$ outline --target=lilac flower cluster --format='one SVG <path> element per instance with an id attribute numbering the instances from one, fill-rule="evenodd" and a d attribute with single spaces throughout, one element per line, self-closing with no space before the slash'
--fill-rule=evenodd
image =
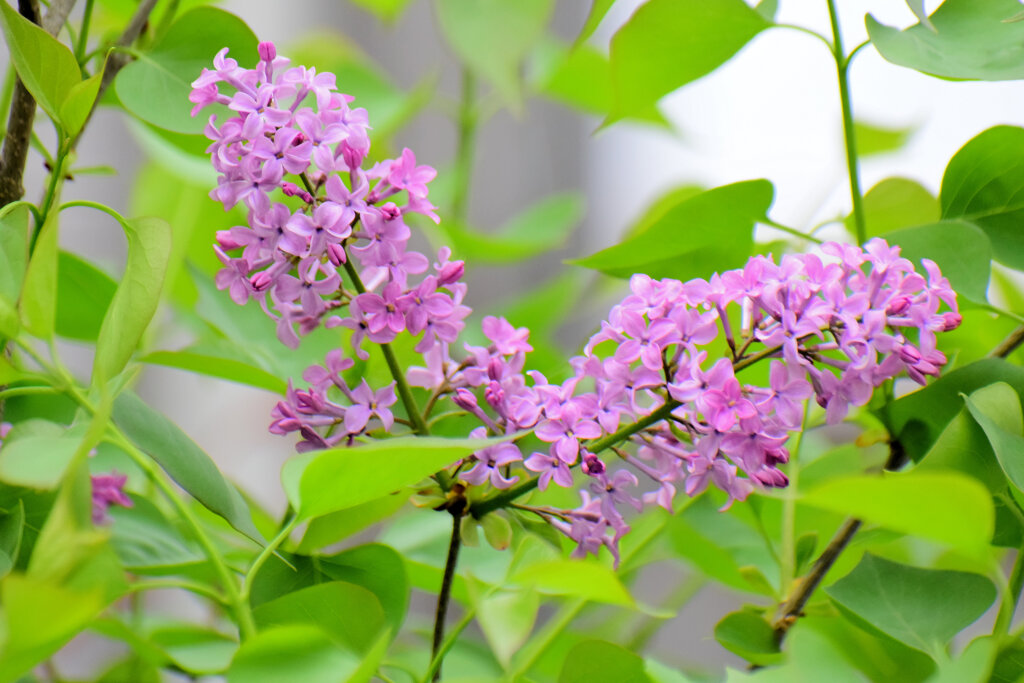
<path id="1" fill-rule="evenodd" d="M 407 247 L 411 233 L 402 216 L 417 212 L 438 221 L 426 185 L 437 175 L 433 168 L 417 164 L 414 153 L 406 148 L 400 157 L 363 168 L 370 148 L 366 110 L 349 106 L 353 98 L 336 92 L 335 75 L 300 66 L 291 68 L 270 42 L 259 44 L 260 63 L 253 70 L 240 67 L 223 49 L 192 86 L 193 116 L 208 104 L 224 104 L 236 113 L 218 126 L 213 114 L 204 132 L 212 142 L 208 150 L 220 178 L 211 195 L 228 209 L 240 203 L 248 210 L 248 224 L 219 232 L 215 249 L 224 266 L 215 281 L 239 305 L 255 298 L 277 323 L 278 339 L 296 349 L 300 338 L 324 322 L 327 327 L 343 326 L 353 331 L 353 345 L 363 357 L 362 339 L 385 344 L 404 331 L 423 336 L 417 348 L 424 352 L 438 341 L 451 342 L 458 336 L 469 309 L 463 307 L 462 262 L 448 262 L 449 252 L 443 249 L 434 272 L 413 283 L 411 278 L 429 271 L 429 258 Z M 352 290 L 345 289 L 339 269 L 348 270 Z M 221 85 L 232 89 L 234 94 L 221 93 Z M 348 260 L 355 257 L 359 270 Z"/>
<path id="2" fill-rule="evenodd" d="M 91 475 L 92 498 L 92 520 L 95 525 L 106 521 L 108 508 L 112 505 L 117 505 L 128 508 L 133 507 L 133 502 L 124 491 L 124 487 L 127 481 L 127 476 L 112 472 L 108 474 Z"/>

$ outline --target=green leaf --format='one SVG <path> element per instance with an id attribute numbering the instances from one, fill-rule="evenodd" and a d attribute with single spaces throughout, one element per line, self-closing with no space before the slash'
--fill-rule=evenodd
<path id="1" fill-rule="evenodd" d="M 6 44 L 10 47 L 11 59 L 25 87 L 54 122 L 62 123 L 60 109 L 71 91 L 81 81 L 79 65 L 71 51 L 47 32 L 22 16 L 5 2 L 0 4 L 0 17 Z"/>
<path id="2" fill-rule="evenodd" d="M 893 177 L 881 181 L 870 189 L 865 196 L 863 202 L 868 237 L 879 236 L 897 229 L 933 223 L 940 220 L 940 209 L 938 199 L 917 182 L 906 178 Z M 845 221 L 852 231 L 852 216 Z"/>
<path id="3" fill-rule="evenodd" d="M 509 583 L 533 589 L 543 594 L 581 597 L 592 601 L 625 606 L 634 606 L 634 601 L 614 571 L 607 567 L 592 561 L 568 560 L 559 559 L 530 564 L 514 572 L 508 579 Z"/>
<path id="4" fill-rule="evenodd" d="M 919 265 L 922 258 L 932 259 L 940 268 L 943 276 L 947 277 L 956 292 L 973 301 L 981 303 L 986 301 L 993 251 L 987 235 L 974 224 L 963 220 L 947 220 L 936 223 L 898 230 L 882 236 L 891 244 L 901 245 L 901 255 L 911 260 L 923 275 L 924 271 Z"/>
<path id="5" fill-rule="evenodd" d="M 992 244 L 994 258 L 1012 268 L 1024 270 L 1024 232 L 1020 228 L 1024 213 L 1024 129 L 1010 126 L 997 126 L 981 133 L 961 148 L 948 164 L 943 177 L 940 197 L 943 219 L 960 218 L 974 223 L 988 234 Z"/>
<path id="6" fill-rule="evenodd" d="M 486 233 L 448 226 L 446 232 L 453 242 L 456 254 L 472 263 L 501 263 L 521 261 L 564 245 L 572 231 L 578 224 L 583 214 L 583 197 L 576 192 L 553 195 L 530 207 L 512 219 L 495 233 Z"/>
<path id="7" fill-rule="evenodd" d="M 368 651 L 385 625 L 385 617 L 380 603 L 372 592 L 360 586 L 341 581 L 333 581 L 298 590 L 261 605 L 253 611 L 258 628 L 263 629 L 294 624 L 304 624 L 317 626 L 333 640 L 347 649 L 360 653 Z"/>
<path id="8" fill-rule="evenodd" d="M 215 674 L 225 671 L 228 667 L 239 646 L 233 638 L 214 630 L 187 624 L 160 627 L 149 634 L 149 640 L 163 651 L 176 666 L 192 674 Z"/>
<path id="9" fill-rule="evenodd" d="M 997 655 L 1000 651 L 999 643 L 997 637 L 992 635 L 975 638 L 960 654 L 956 660 L 944 659 L 940 661 L 939 671 L 934 678 L 930 679 L 928 683 L 986 683 L 991 680 L 998 681 L 1003 679 L 989 678 Z"/>
<path id="10" fill-rule="evenodd" d="M 0 519 L 0 579 L 8 575 L 17 562 L 19 557 L 25 523 L 25 508 L 23 500 L 19 499 L 16 506 L 6 512 Z"/>
<path id="11" fill-rule="evenodd" d="M 309 524 L 298 549 L 302 554 L 314 551 L 342 540 L 360 531 L 377 522 L 389 517 L 399 510 L 407 501 L 406 497 L 400 494 L 391 494 L 368 502 L 314 519 Z"/>
<path id="12" fill-rule="evenodd" d="M 650 683 L 650 678 L 646 675 L 644 660 L 637 655 L 613 643 L 597 640 L 588 640 L 577 644 L 567 654 L 558 679 L 558 683 L 592 683 L 596 681 L 614 681 L 618 683 Z"/>
<path id="13" fill-rule="evenodd" d="M 388 22 L 394 22 L 399 18 L 409 4 L 410 0 L 351 0 L 352 3 L 374 14 L 378 19 Z"/>
<path id="14" fill-rule="evenodd" d="M 768 22 L 774 22 L 778 9 L 779 0 L 761 0 L 755 5 L 754 9 Z"/>
<path id="15" fill-rule="evenodd" d="M 598 27 L 613 5 L 615 0 L 592 0 L 591 8 L 583 27 L 579 35 L 576 40 L 576 45 L 578 46 L 589 38 Z"/>
<path id="16" fill-rule="evenodd" d="M 617 245 L 570 263 L 597 270 L 618 277 L 627 278 L 640 271 L 654 277 L 670 277 L 684 281 L 696 277 L 707 277 L 713 272 L 739 266 L 746 262 L 751 252 L 753 230 L 756 223 L 765 218 L 773 199 L 774 189 L 768 180 L 754 180 L 723 186 L 682 199 L 643 231 Z"/>
<path id="17" fill-rule="evenodd" d="M 676 552 L 705 575 L 713 580 L 735 589 L 751 593 L 756 587 L 749 582 L 740 571 L 739 566 L 730 552 L 702 533 L 698 525 L 690 523 L 682 514 L 673 519 L 669 528 L 669 537 Z M 769 589 L 769 595 L 773 594 L 773 590 Z"/>
<path id="18" fill-rule="evenodd" d="M 520 64 L 530 49 L 542 35 L 555 4 L 550 0 L 519 0 L 512 2 L 501 0 L 437 0 L 437 18 L 444 37 L 465 67 L 492 83 L 505 102 L 518 108 L 522 94 L 519 73 Z"/>
<path id="19" fill-rule="evenodd" d="M 749 680 L 755 683 L 820 683 L 825 680 L 831 683 L 865 683 L 868 679 L 851 664 L 830 640 L 813 631 L 799 627 L 791 630 L 786 642 L 788 661 L 782 664 L 747 674 L 728 669 L 725 683 L 742 683 Z M 906 680 L 904 679 L 879 679 L 883 680 Z"/>
<path id="20" fill-rule="evenodd" d="M 16 312 L 28 261 L 29 211 L 27 206 L 22 204 L 15 207 L 0 219 L 0 334 L 15 336 L 18 330 L 18 320 Z"/>
<path id="21" fill-rule="evenodd" d="M 192 89 L 190 84 L 198 77 L 204 67 L 211 68 L 214 56 L 221 48 L 229 47 L 229 56 L 245 67 L 252 67 L 258 60 L 257 47 L 258 39 L 241 19 L 223 10 L 211 7 L 198 7 L 183 14 L 154 46 L 120 71 L 115 81 L 115 90 L 123 106 L 134 115 L 158 127 L 181 133 L 200 134 L 212 111 L 208 109 L 193 119 L 190 115 L 192 104 L 188 99 Z"/>
<path id="22" fill-rule="evenodd" d="M 995 600 L 996 590 L 990 581 L 982 575 L 957 571 L 923 569 L 893 562 L 866 553 L 852 573 L 825 589 L 828 595 L 839 608 L 855 615 L 877 629 L 915 649 L 934 655 L 943 655 L 945 645 L 959 632 L 979 618 Z"/>
<path id="23" fill-rule="evenodd" d="M 540 80 L 539 92 L 553 99 L 588 113 L 599 114 L 606 114 L 610 111 L 612 100 L 610 77 L 610 64 L 607 56 L 597 49 L 585 44 L 570 50 L 564 46 L 551 44 L 549 47 L 551 63 L 548 70 Z"/>
<path id="24" fill-rule="evenodd" d="M 781 661 L 782 655 L 773 629 L 763 616 L 747 610 L 741 610 L 727 615 L 714 628 L 715 638 L 723 647 L 754 664 L 765 666 Z"/>
<path id="25" fill-rule="evenodd" d="M 124 391 L 114 402 L 112 417 L 114 422 L 136 446 L 148 454 L 181 486 L 208 509 L 224 518 L 237 530 L 254 541 L 262 544 L 264 540 L 253 523 L 248 507 L 239 492 L 223 476 L 212 459 L 176 425 L 160 413 L 151 408 L 131 391 Z"/>
<path id="26" fill-rule="evenodd" d="M 914 128 L 887 128 L 878 126 L 861 121 L 856 121 L 854 125 L 858 156 L 865 157 L 883 154 L 896 151 L 903 147 L 914 132 Z"/>
<path id="27" fill-rule="evenodd" d="M 124 227 L 128 240 L 128 256 L 124 274 L 104 319 L 97 341 L 96 354 L 93 367 L 93 382 L 104 382 L 116 376 L 125 367 L 157 309 L 167 268 L 171 245 L 171 227 L 160 218 L 136 218 L 125 222 Z"/>
<path id="28" fill-rule="evenodd" d="M 88 118 L 98 95 L 106 63 L 102 66 L 96 74 L 72 87 L 60 107 L 60 118 L 68 136 L 73 138 L 80 133 Z"/>
<path id="29" fill-rule="evenodd" d="M 282 478 L 289 501 L 301 519 L 309 519 L 366 503 L 417 482 L 462 458 L 495 442 L 488 440 L 407 437 L 374 442 L 354 448 L 342 448 L 311 452 L 291 459 L 283 467 Z"/>
<path id="30" fill-rule="evenodd" d="M 944 543 L 972 557 L 987 557 L 988 543 L 993 533 L 994 515 L 990 494 L 979 482 L 958 473 L 938 473 L 911 472 L 904 474 L 887 474 L 883 476 L 863 475 L 832 480 L 802 495 L 801 502 L 811 506 L 844 514 L 897 531 Z M 954 507 L 948 503 L 954 500 L 958 502 Z"/>
<path id="31" fill-rule="evenodd" d="M 190 566 L 205 564 L 205 556 L 184 539 L 181 534 L 162 513 L 146 498 L 137 495 L 133 500 L 133 508 L 114 506 L 107 512 L 113 521 L 110 527 L 112 534 L 111 543 L 125 569 L 137 574 L 161 575 L 178 573 Z"/>
<path id="32" fill-rule="evenodd" d="M 1024 438 L 1022 430 L 1021 402 L 1016 392 L 1008 384 L 998 382 L 977 391 L 971 397 L 963 396 L 971 415 L 984 431 L 999 463 L 1009 481 L 1019 491 L 1024 493 Z M 1007 416 L 999 420 L 993 418 L 993 414 Z M 1014 423 L 1012 429 L 1007 429 L 1007 422 Z"/>
<path id="33" fill-rule="evenodd" d="M 921 24 L 933 32 L 937 30 L 933 26 L 924 6 L 924 0 L 905 0 L 908 7 L 918 19 Z"/>
<path id="34" fill-rule="evenodd" d="M 510 545 L 512 541 L 512 528 L 508 520 L 503 516 L 496 513 L 485 515 L 480 523 L 483 529 L 485 538 L 490 546 L 496 550 L 502 551 L 507 549 Z"/>
<path id="35" fill-rule="evenodd" d="M 496 658 L 507 669 L 513 655 L 523 646 L 532 631 L 538 612 L 540 601 L 539 594 L 534 590 L 502 590 L 482 598 L 476 603 L 476 618 Z"/>
<path id="36" fill-rule="evenodd" d="M 865 19 L 871 42 L 885 60 L 938 77 L 959 80 L 1013 80 L 1024 78 L 1024 25 L 1003 21 L 1020 12 L 1020 4 L 1014 0 L 945 0 L 929 18 L 905 30 L 883 25 L 870 15 Z"/>
<path id="37" fill-rule="evenodd" d="M 304 624 L 280 627 L 262 631 L 242 644 L 232 662 L 227 674 L 228 683 L 338 683 L 357 670 L 360 658 L 355 654 L 344 649 L 332 640 L 321 629 Z"/>
<path id="38" fill-rule="evenodd" d="M 946 374 L 926 386 L 891 403 L 887 410 L 892 433 L 896 434 L 901 445 L 914 462 L 920 460 L 939 436 L 945 427 L 960 411 L 963 405 L 959 398 L 961 393 L 970 393 L 980 388 L 999 381 L 1007 382 L 1017 391 L 1018 395 L 1024 394 L 1024 369 L 1000 359 L 986 358 L 964 366 Z"/>
<path id="39" fill-rule="evenodd" d="M 94 342 L 98 337 L 103 321 L 117 288 L 117 283 L 101 269 L 74 254 L 61 250 L 58 254 L 57 305 L 55 324 L 55 333 L 66 338 Z"/>
<path id="40" fill-rule="evenodd" d="M 756 35 L 770 25 L 761 15 L 741 0 L 651 0 L 639 8 L 612 39 L 610 55 L 614 102 L 610 122 L 646 111 L 663 96 L 713 71 L 726 62 Z"/>
<path id="41" fill-rule="evenodd" d="M 204 353 L 201 347 L 196 350 L 185 349 L 177 351 L 154 351 L 138 359 L 140 362 L 185 370 L 208 376 L 215 377 L 266 390 L 276 394 L 284 394 L 287 390 L 287 383 L 264 370 L 239 360 Z"/>
<path id="42" fill-rule="evenodd" d="M 51 490 L 58 486 L 81 443 L 84 430 L 78 429 L 73 432 L 57 435 L 32 435 L 10 439 L 0 450 L 0 479 L 8 484 L 25 486 L 37 489 Z M 18 436 L 16 427 L 14 436 Z"/>
<path id="43" fill-rule="evenodd" d="M 58 218 L 59 212 L 51 210 L 38 234 L 35 246 L 25 274 L 24 283 L 19 307 L 23 324 L 30 333 L 41 339 L 51 339 L 54 333 L 58 275 Z"/>

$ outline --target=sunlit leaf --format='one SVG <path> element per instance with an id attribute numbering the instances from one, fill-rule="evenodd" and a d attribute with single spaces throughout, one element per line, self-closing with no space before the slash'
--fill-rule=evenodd
<path id="1" fill-rule="evenodd" d="M 920 264 L 923 257 L 935 262 L 956 292 L 975 302 L 986 302 L 993 251 L 987 235 L 974 224 L 963 220 L 946 220 L 931 224 L 897 230 L 883 235 L 889 245 L 901 245 L 901 256 L 910 259 L 920 273 L 926 274 Z"/>

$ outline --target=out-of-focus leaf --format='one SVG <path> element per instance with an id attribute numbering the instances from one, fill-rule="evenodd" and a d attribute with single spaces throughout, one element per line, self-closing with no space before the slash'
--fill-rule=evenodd
<path id="1" fill-rule="evenodd" d="M 147 354 L 139 359 L 141 362 L 175 368 L 232 381 L 266 390 L 276 394 L 284 394 L 287 390 L 287 383 L 262 369 L 248 364 L 242 361 L 204 353 L 202 349 L 196 350 L 185 349 L 177 351 L 155 351 Z"/>
<path id="2" fill-rule="evenodd" d="M 764 666 L 779 662 L 783 656 L 772 627 L 763 616 L 747 610 L 742 610 L 728 614 L 715 627 L 714 633 L 716 639 L 722 646 L 752 663 Z"/>
<path id="3" fill-rule="evenodd" d="M 881 181 L 870 189 L 865 196 L 863 202 L 868 237 L 883 235 L 894 230 L 937 222 L 940 218 L 940 209 L 938 200 L 925 188 L 915 181 L 905 178 L 893 177 Z M 853 223 L 851 217 L 846 220 L 852 232 Z"/>
<path id="4" fill-rule="evenodd" d="M 587 40 L 593 34 L 609 11 L 614 3 L 614 0 L 592 0 L 591 8 L 583 27 L 576 41 L 577 46 Z"/>
<path id="5" fill-rule="evenodd" d="M 771 25 L 760 14 L 741 0 L 718 0 L 712 3 L 705 0 L 651 0 L 639 8 L 613 38 L 611 44 L 611 72 L 613 87 L 613 107 L 609 122 L 647 111 L 661 97 L 713 71 L 726 62 L 758 33 Z"/>
<path id="6" fill-rule="evenodd" d="M 189 624 L 160 627 L 149 634 L 149 640 L 162 650 L 175 665 L 192 674 L 216 674 L 226 670 L 238 648 L 238 642 L 226 635 L 214 630 Z"/>
<path id="7" fill-rule="evenodd" d="M 995 455 L 1008 480 L 1019 492 L 1024 493 L 1024 436 L 1022 430 L 1021 402 L 1017 394 L 1008 384 L 998 382 L 977 391 L 971 396 L 964 396 L 967 408 L 974 419 L 984 431 Z M 998 421 L 994 418 L 993 413 L 1001 417 Z M 1007 422 L 1014 424 L 1011 428 L 1007 428 Z"/>
<path id="8" fill-rule="evenodd" d="M 570 560 L 552 560 L 532 564 L 517 571 L 508 579 L 510 583 L 532 589 L 544 594 L 581 597 L 597 602 L 629 606 L 635 603 L 613 570 L 603 565 L 593 562 Z"/>
<path id="9" fill-rule="evenodd" d="M 81 80 L 80 70 L 74 56 L 68 48 L 44 30 L 18 13 L 15 9 L 5 2 L 0 5 L 0 19 L 6 43 L 10 49 L 11 59 L 23 84 L 53 121 L 63 125 L 60 109 L 72 90 Z"/>
<path id="10" fill-rule="evenodd" d="M 19 498 L 16 506 L 6 512 L 0 519 L 0 579 L 10 573 L 18 559 L 22 542 L 25 520 L 25 509 L 24 502 Z"/>
<path id="11" fill-rule="evenodd" d="M 945 220 L 936 223 L 898 230 L 882 235 L 890 245 L 901 245 L 901 255 L 911 260 L 923 275 L 925 270 L 920 266 L 921 258 L 927 258 L 935 262 L 956 292 L 975 302 L 986 302 L 993 251 L 987 235 L 974 224 L 963 220 Z"/>
<path id="12" fill-rule="evenodd" d="M 30 333 L 41 339 L 51 339 L 54 333 L 58 275 L 58 211 L 51 211 L 37 236 L 36 243 L 26 271 L 19 307 L 23 324 Z"/>
<path id="13" fill-rule="evenodd" d="M 352 3 L 372 13 L 380 19 L 385 21 L 392 22 L 396 21 L 401 15 L 411 0 L 351 0 Z"/>
<path id="14" fill-rule="evenodd" d="M 852 572 L 826 589 L 827 594 L 842 609 L 854 614 L 872 627 L 918 650 L 934 655 L 943 653 L 946 644 L 957 633 L 980 617 L 996 598 L 996 589 L 988 579 L 978 574 L 956 571 L 923 569 L 893 562 L 867 553 Z"/>
<path id="15" fill-rule="evenodd" d="M 592 683 L 596 681 L 615 681 L 619 683 L 650 683 L 651 679 L 647 675 L 643 659 L 618 645 L 609 642 L 597 640 L 586 640 L 573 647 L 567 654 L 557 683 Z"/>
<path id="16" fill-rule="evenodd" d="M 1024 78 L 1024 25 L 1003 21 L 1020 12 L 1020 4 L 1014 0 L 945 0 L 930 17 L 905 30 L 883 25 L 870 15 L 866 19 L 867 30 L 872 44 L 887 61 L 938 77 L 958 80 L 969 79 L 998 81 Z M 920 18 L 923 14 L 922 2 L 907 2 Z"/>
<path id="17" fill-rule="evenodd" d="M 94 342 L 98 337 L 103 320 L 117 289 L 117 283 L 103 271 L 92 264 L 69 252 L 59 251 L 58 256 L 57 300 L 55 326 L 56 334 L 66 338 Z"/>
<path id="18" fill-rule="evenodd" d="M 6 442 L 0 452 L 0 479 L 5 483 L 41 489 L 54 489 L 58 486 L 81 442 L 85 431 L 81 429 L 69 430 L 63 434 L 55 435 L 42 434 L 17 437 L 17 428 L 11 433 L 16 437 Z"/>
<path id="19" fill-rule="evenodd" d="M 80 133 L 92 109 L 99 91 L 105 64 L 93 76 L 74 85 L 70 90 L 60 106 L 60 118 L 68 136 L 73 138 Z"/>
<path id="20" fill-rule="evenodd" d="M 113 420 L 132 442 L 158 462 L 173 479 L 208 509 L 224 518 L 237 530 L 257 542 L 263 544 L 263 538 L 255 527 L 247 505 L 237 490 L 223 476 L 212 459 L 176 425 L 160 413 L 151 408 L 131 391 L 125 391 L 114 401 Z"/>
<path id="21" fill-rule="evenodd" d="M 308 552 L 315 551 L 344 539 L 381 520 L 389 517 L 396 512 L 407 502 L 407 498 L 399 494 L 391 494 L 365 503 L 317 518 L 310 522 L 299 546 L 299 552 Z"/>
<path id="22" fill-rule="evenodd" d="M 997 126 L 982 132 L 961 148 L 948 164 L 943 177 L 940 199 L 943 219 L 964 219 L 975 224 L 987 233 L 991 241 L 995 260 L 1018 270 L 1024 269 L 1024 231 L 1019 229 L 1024 216 L 1024 155 L 1024 129 L 1010 126 Z M 1020 49 L 1024 56 L 1024 42 Z"/>
<path id="23" fill-rule="evenodd" d="M 484 597 L 476 604 L 476 617 L 495 656 L 504 667 L 508 667 L 511 658 L 525 642 L 533 628 L 539 607 L 539 594 L 534 590 L 503 590 Z"/>
<path id="24" fill-rule="evenodd" d="M 97 341 L 93 370 L 94 381 L 104 382 L 114 377 L 125 367 L 157 309 L 166 273 L 171 246 L 171 228 L 162 218 L 132 218 L 123 224 L 128 240 L 128 257 L 124 273 L 104 318 Z"/>
<path id="25" fill-rule="evenodd" d="M 17 205 L 0 219 L 0 333 L 11 337 L 17 334 L 19 324 L 16 312 L 28 261 L 29 212 L 26 205 Z"/>
<path id="26" fill-rule="evenodd" d="M 755 224 L 766 217 L 775 193 L 770 182 L 764 179 L 737 183 L 717 188 L 683 199 L 666 211 L 646 229 L 618 244 L 571 263 L 601 271 L 613 276 L 627 278 L 640 271 L 654 277 L 671 277 L 685 281 L 695 277 L 707 277 L 709 273 L 743 265 L 749 257 L 753 242 L 752 235 Z"/>
<path id="27" fill-rule="evenodd" d="M 564 193 L 549 197 L 530 207 L 509 221 L 496 233 L 485 233 L 447 226 L 446 231 L 454 243 L 455 252 L 470 263 L 497 263 L 521 261 L 563 245 L 582 217 L 584 208 L 582 195 L 575 193 Z"/>
<path id="28" fill-rule="evenodd" d="M 194 118 L 189 115 L 193 104 L 188 99 L 192 84 L 204 67 L 211 68 L 214 55 L 223 48 L 229 48 L 229 56 L 245 67 L 250 68 L 258 62 L 257 47 L 258 39 L 241 19 L 223 10 L 211 7 L 200 7 L 187 12 L 177 19 L 166 34 L 149 50 L 141 54 L 118 73 L 115 83 L 117 96 L 128 111 L 152 124 L 175 132 L 197 134 L 201 132 L 212 111 L 208 109 Z M 227 109 L 219 108 L 221 115 Z"/>
<path id="29" fill-rule="evenodd" d="M 856 121 L 854 126 L 858 155 L 864 157 L 888 153 L 898 150 L 903 147 L 914 132 L 914 128 L 886 128 L 860 121 Z"/>
<path id="30" fill-rule="evenodd" d="M 543 33 L 554 4 L 551 0 L 519 0 L 512 2 L 501 0 L 436 0 L 438 21 L 445 39 L 466 67 L 492 83 L 505 101 L 517 107 L 521 97 L 521 87 L 518 71 L 520 63 L 530 49 Z"/>
<path id="31" fill-rule="evenodd" d="M 982 484 L 957 472 L 938 473 L 913 472 L 905 474 L 888 474 L 882 477 L 869 475 L 842 478 L 830 481 L 801 496 L 801 503 L 841 513 L 897 531 L 944 543 L 971 557 L 986 556 L 994 525 L 994 514 L 990 494 Z M 953 500 L 958 501 L 954 507 L 948 503 Z"/>
<path id="32" fill-rule="evenodd" d="M 111 518 L 112 545 L 125 568 L 138 574 L 163 574 L 180 573 L 182 568 L 207 562 L 205 556 L 197 549 L 192 547 L 154 505 L 149 500 L 142 497 L 134 497 L 132 508 L 114 506 L 107 512 Z"/>
<path id="33" fill-rule="evenodd" d="M 360 659 L 356 654 L 345 649 L 332 640 L 319 628 L 305 624 L 293 624 L 261 631 L 244 643 L 235 656 L 227 673 L 228 683 L 337 683 L 343 681 L 359 667 Z"/>

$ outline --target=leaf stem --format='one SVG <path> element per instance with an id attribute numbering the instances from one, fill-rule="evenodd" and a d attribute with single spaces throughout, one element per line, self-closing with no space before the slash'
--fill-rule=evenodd
<path id="1" fill-rule="evenodd" d="M 859 179 L 857 150 L 848 75 L 849 71 L 850 59 L 844 54 L 835 0 L 828 0 L 828 6 L 833 39 L 832 51 L 836 66 L 843 121 L 844 136 L 853 215 L 858 245 L 867 241 L 867 231 Z"/>
<path id="2" fill-rule="evenodd" d="M 288 539 L 291 533 L 299 523 L 299 517 L 295 514 L 289 521 L 282 526 L 277 536 L 268 543 L 262 550 L 251 565 L 244 578 L 240 592 L 241 598 L 248 603 L 253 580 L 267 560 L 284 541 Z"/>
<path id="3" fill-rule="evenodd" d="M 1012 623 L 1015 611 L 1021 595 L 1022 587 L 1024 587 L 1024 546 L 1018 549 L 1009 580 L 1008 585 L 1004 591 L 1003 600 L 996 617 L 993 629 L 993 635 L 1001 639 L 1006 636 Z"/>
<path id="4" fill-rule="evenodd" d="M 458 114 L 458 138 L 455 161 L 455 187 L 452 201 L 451 218 L 459 226 L 464 225 L 467 217 L 469 189 L 471 180 L 475 146 L 475 135 L 478 120 L 476 110 L 476 78 L 468 68 L 463 67 L 461 99 Z"/>
<path id="5" fill-rule="evenodd" d="M 1024 341 L 1024 324 L 1015 329 L 987 355 L 990 357 L 995 358 L 1005 358 L 1019 347 Z"/>
<path id="6" fill-rule="evenodd" d="M 790 589 L 797 570 L 795 552 L 796 500 L 797 501 L 800 468 L 799 457 L 810 410 L 810 401 L 805 401 L 805 405 L 800 430 L 795 439 L 795 443 L 790 455 L 787 471 L 789 482 L 790 495 L 786 496 L 783 501 L 782 518 L 782 527 L 780 579 L 780 595 L 786 595 Z"/>
<path id="7" fill-rule="evenodd" d="M 219 592 L 207 585 L 192 581 L 170 578 L 164 578 L 133 582 L 128 585 L 128 593 L 136 593 L 150 590 L 167 589 L 182 589 L 208 598 L 224 606 L 230 606 L 225 597 Z"/>
<path id="8" fill-rule="evenodd" d="M 456 498 L 448 508 L 452 518 L 452 530 L 443 577 L 436 608 L 432 644 L 432 660 L 430 668 L 424 677 L 424 681 L 430 680 L 437 681 L 441 678 L 441 665 L 446 652 L 454 643 L 454 638 L 464 626 L 455 631 L 449 638 L 451 642 L 446 649 L 441 646 L 445 644 L 444 635 L 445 625 L 461 544 L 461 524 L 466 502 L 464 498 Z"/>
<path id="9" fill-rule="evenodd" d="M 84 65 L 88 38 L 94 3 L 94 0 L 86 0 L 80 32 L 75 48 L 75 58 L 81 68 Z"/>

